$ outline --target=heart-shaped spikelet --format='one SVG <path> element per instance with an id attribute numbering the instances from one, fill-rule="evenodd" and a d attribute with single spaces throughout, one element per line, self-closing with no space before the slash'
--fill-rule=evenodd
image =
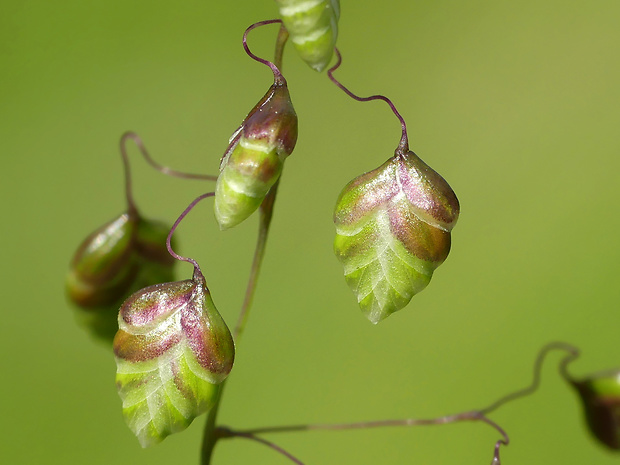
<path id="1" fill-rule="evenodd" d="M 450 232 L 457 220 L 459 212 L 459 204 L 456 196 L 446 181 L 411 151 L 398 152 L 378 168 L 362 175 L 350 182 L 341 193 L 335 209 L 334 218 L 337 234 L 334 245 L 335 253 L 344 266 L 344 273 L 347 282 L 356 296 L 360 306 L 371 322 L 376 323 L 407 305 L 413 296 L 424 289 L 430 281 L 434 270 L 446 259 L 450 249 Z"/>
<path id="2" fill-rule="evenodd" d="M 234 342 L 227 326 L 215 307 L 203 277 L 195 274 L 194 279 L 150 286 L 134 294 L 125 301 L 120 310 L 119 319 L 119 330 L 114 340 L 114 349 L 117 365 L 116 383 L 123 405 L 123 414 L 128 425 L 144 447 L 158 443 L 170 434 L 183 430 L 198 416 L 213 407 L 217 398 L 218 386 L 227 376 L 232 369 L 234 358 Z"/>

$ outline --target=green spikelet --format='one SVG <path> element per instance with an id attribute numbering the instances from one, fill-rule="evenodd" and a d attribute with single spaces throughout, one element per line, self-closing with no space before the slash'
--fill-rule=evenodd
<path id="1" fill-rule="evenodd" d="M 123 403 L 123 414 L 129 427 L 137 437 L 143 447 L 154 445 L 169 435 L 184 430 L 196 417 L 212 408 L 218 396 L 218 386 L 231 371 L 234 359 L 234 343 L 228 328 L 215 307 L 202 276 L 190 280 L 154 285 L 141 290 L 129 297 L 121 307 L 119 317 L 119 330 L 114 340 L 114 349 L 117 366 L 116 384 Z"/>
<path id="2" fill-rule="evenodd" d="M 317 71 L 323 71 L 330 61 L 336 44 L 338 32 L 338 22 L 340 15 L 340 5 L 339 0 L 275 0 L 279 7 L 280 15 L 295 47 L 302 59 L 311 67 Z"/>
<path id="3" fill-rule="evenodd" d="M 377 169 L 360 176 L 346 186 L 338 199 L 334 215 L 337 234 L 334 245 L 335 253 L 344 266 L 345 279 L 357 298 L 359 305 L 371 322 L 376 323 L 408 304 L 412 297 L 427 286 L 435 269 L 445 260 L 450 249 L 450 232 L 456 222 L 459 212 L 459 203 L 454 193 L 446 181 L 412 152 L 398 153 Z"/>
<path id="4" fill-rule="evenodd" d="M 257 209 L 268 192 L 278 179 L 282 170 L 284 160 L 292 153 L 297 139 L 297 118 L 285 83 L 275 83 L 249 114 L 239 129 L 233 136 L 228 150 L 222 159 L 219 176 L 216 184 L 214 209 L 216 218 L 222 230 L 233 227 L 245 220 Z"/>
<path id="5" fill-rule="evenodd" d="M 160 282 L 172 281 L 175 260 L 168 254 L 165 243 L 169 228 L 161 223 L 141 218 L 135 211 L 129 211 L 110 221 L 89 235 L 82 243 L 74 255 L 66 281 L 67 298 L 76 306 L 76 316 L 81 325 L 88 329 L 93 335 L 111 342 L 118 328 L 117 322 L 118 308 L 125 298 L 140 288 Z"/>

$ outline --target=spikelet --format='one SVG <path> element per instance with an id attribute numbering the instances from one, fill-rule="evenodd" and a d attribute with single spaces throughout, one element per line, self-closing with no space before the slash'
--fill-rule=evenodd
<path id="1" fill-rule="evenodd" d="M 144 448 L 161 441 L 170 434 L 184 430 L 196 417 L 212 408 L 217 398 L 219 385 L 231 371 L 234 359 L 234 343 L 228 328 L 215 307 L 202 275 L 189 280 L 155 285 L 141 290 L 129 297 L 122 305 L 119 316 L 119 330 L 114 340 L 114 349 L 117 365 L 116 385 L 123 403 L 123 414 L 128 425 Z"/>
<path id="2" fill-rule="evenodd" d="M 344 266 L 345 279 L 357 298 L 359 305 L 371 322 L 376 323 L 407 305 L 413 296 L 423 290 L 430 282 L 433 272 L 446 258 L 449 252 L 451 240 L 450 232 L 457 220 L 459 212 L 459 203 L 454 193 L 446 181 L 421 160 L 414 152 L 399 152 L 378 168 L 362 175 L 350 182 L 341 193 L 335 209 L 334 218 L 337 234 L 334 245 L 335 253 Z"/>
<path id="3" fill-rule="evenodd" d="M 338 22 L 340 15 L 340 5 L 339 0 L 276 0 L 282 20 L 290 35 L 292 41 L 301 58 L 311 67 L 319 72 L 325 69 L 331 59 L 338 35 Z"/>
<path id="4" fill-rule="evenodd" d="M 241 126 L 233 136 L 229 148 L 221 161 L 220 172 L 216 186 L 214 208 L 216 218 L 222 230 L 236 226 L 250 216 L 259 206 L 270 189 L 278 179 L 282 170 L 284 160 L 292 153 L 297 139 L 297 117 L 292 104 L 286 83 L 282 81 L 274 84 L 248 115 Z"/>
<path id="5" fill-rule="evenodd" d="M 98 228 L 85 239 L 74 254 L 66 281 L 66 290 L 68 298 L 77 308 L 77 320 L 95 336 L 111 341 L 118 329 L 117 322 L 118 308 L 125 298 L 140 288 L 159 282 L 173 280 L 173 268 L 175 260 L 168 254 L 165 243 L 169 228 L 161 223 L 141 218 L 135 211 L 128 211 Z"/>

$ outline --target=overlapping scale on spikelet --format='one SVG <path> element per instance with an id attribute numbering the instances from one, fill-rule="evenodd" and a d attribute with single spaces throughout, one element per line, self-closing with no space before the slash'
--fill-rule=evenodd
<path id="1" fill-rule="evenodd" d="M 335 253 L 344 266 L 345 279 L 357 298 L 359 305 L 371 322 L 376 323 L 408 304 L 413 296 L 424 289 L 430 281 L 434 271 L 445 259 L 449 253 L 451 240 L 450 232 L 456 222 L 459 212 L 459 203 L 448 183 L 412 152 L 408 151 L 394 156 L 377 169 L 359 176 L 346 186 L 338 199 L 334 215 L 337 234 L 334 245 Z"/>

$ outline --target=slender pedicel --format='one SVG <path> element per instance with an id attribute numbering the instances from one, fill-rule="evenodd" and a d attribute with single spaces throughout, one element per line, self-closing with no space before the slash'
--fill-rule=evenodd
<path id="1" fill-rule="evenodd" d="M 199 196 L 190 203 L 177 219 L 170 230 L 166 240 L 166 246 L 171 256 L 178 260 L 190 263 L 194 266 L 194 278 L 196 279 L 200 278 L 204 279 L 204 278 L 199 265 L 194 259 L 182 256 L 178 254 L 172 249 L 171 242 L 173 234 L 180 223 L 195 206 L 203 199 L 214 196 L 215 192 L 209 192 Z"/>
<path id="2" fill-rule="evenodd" d="M 243 437 L 257 438 L 257 434 L 310 431 L 338 431 L 377 428 L 381 427 L 416 426 L 423 426 L 440 425 L 465 421 L 480 421 L 487 424 L 500 433 L 503 438 L 495 443 L 494 452 L 493 465 L 500 465 L 499 450 L 501 445 L 508 445 L 510 441 L 509 437 L 503 428 L 480 412 L 478 411 L 471 411 L 453 415 L 449 415 L 431 419 L 415 419 L 383 420 L 353 423 L 331 424 L 318 424 L 296 425 L 260 428 L 245 430 L 233 430 L 227 427 L 222 426 L 217 428 L 218 438 Z"/>
<path id="3" fill-rule="evenodd" d="M 253 434 L 249 433 L 236 432 L 227 428 L 223 427 L 219 427 L 217 430 L 218 439 L 232 438 L 236 437 L 248 439 L 252 440 L 267 446 L 268 447 L 286 457 L 295 464 L 300 465 L 304 465 L 302 462 L 290 453 L 274 443 L 270 441 L 268 441 Z"/>
<path id="4" fill-rule="evenodd" d="M 247 43 L 247 37 L 250 31 L 256 28 L 267 25 L 277 23 L 282 25 L 282 20 L 278 19 L 271 20 L 262 21 L 255 23 L 248 27 L 244 33 L 243 38 L 243 46 L 247 54 L 253 59 L 269 67 L 272 71 L 274 75 L 274 80 L 276 84 L 281 85 L 285 85 L 286 81 L 283 76 L 278 67 L 272 62 L 259 57 L 251 52 Z"/>
<path id="5" fill-rule="evenodd" d="M 576 359 L 580 354 L 579 348 L 563 342 L 551 342 L 543 347 L 540 351 L 535 361 L 532 381 L 529 386 L 511 393 L 503 397 L 486 407 L 479 410 L 482 413 L 486 415 L 496 410 L 505 404 L 520 398 L 533 394 L 538 388 L 540 384 L 542 367 L 546 357 L 551 352 L 557 350 L 563 351 L 567 353 L 560 363 L 559 370 L 563 378 L 570 382 L 571 378 L 567 371 L 567 365 Z"/>
<path id="6" fill-rule="evenodd" d="M 397 153 L 406 153 L 409 149 L 408 138 L 406 124 L 404 119 L 390 99 L 382 95 L 374 95 L 367 97 L 360 97 L 353 93 L 333 76 L 333 72 L 339 68 L 342 62 L 342 57 L 337 47 L 335 47 L 334 50 L 337 57 L 337 61 L 335 65 L 328 70 L 327 74 L 331 81 L 348 95 L 352 98 L 358 101 L 363 102 L 375 100 L 381 100 L 387 103 L 394 114 L 397 117 L 401 124 L 402 132 L 401 140 L 397 149 Z"/>
<path id="7" fill-rule="evenodd" d="M 129 130 L 121 136 L 120 143 L 120 148 L 124 163 L 126 167 L 126 173 L 128 173 L 129 169 L 127 149 L 127 144 L 128 140 L 132 140 L 135 144 L 144 158 L 150 166 L 163 174 L 174 177 L 185 179 L 189 179 L 213 181 L 217 181 L 217 175 L 200 174 L 181 172 L 160 164 L 153 159 L 146 148 L 142 140 L 138 134 Z"/>

